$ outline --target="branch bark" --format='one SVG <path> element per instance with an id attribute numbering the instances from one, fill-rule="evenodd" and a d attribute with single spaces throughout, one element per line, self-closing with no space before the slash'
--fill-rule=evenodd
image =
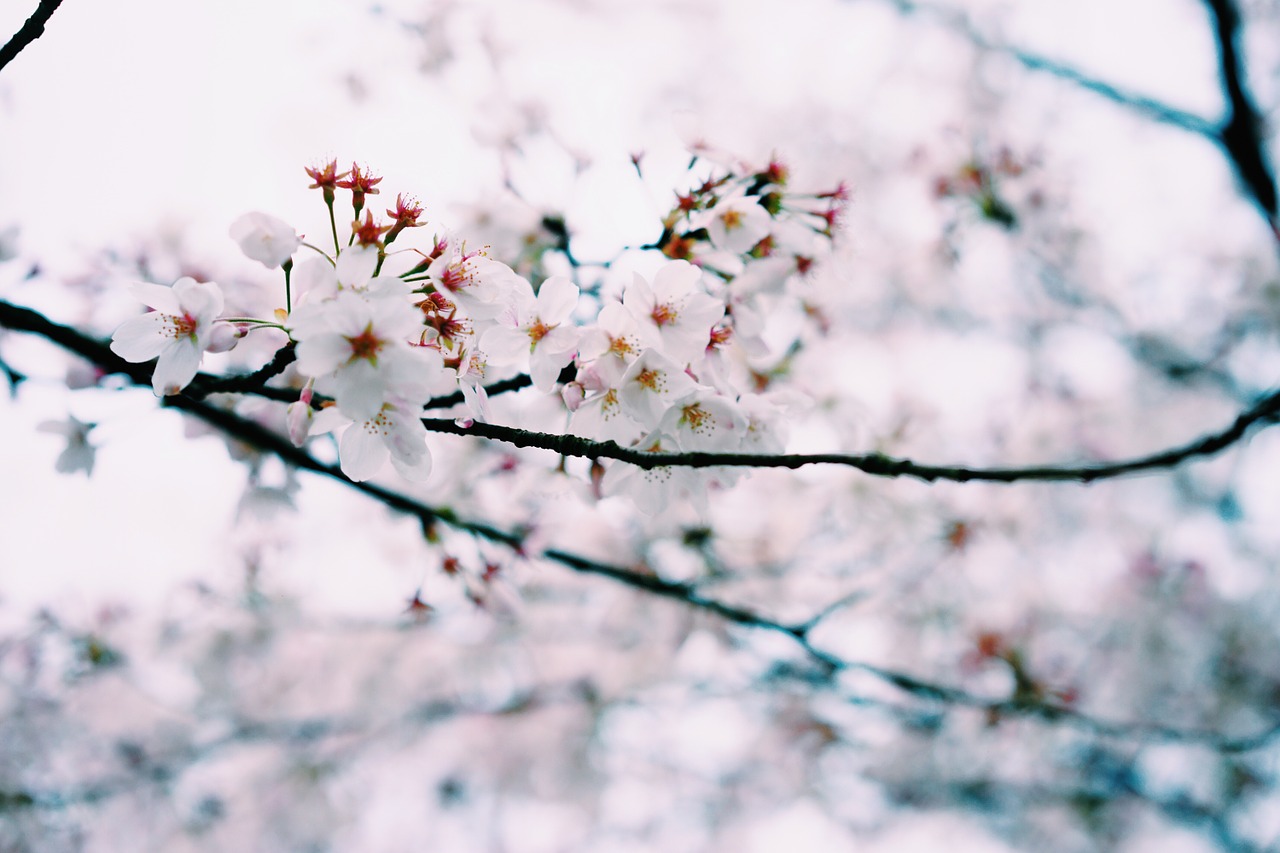
<path id="1" fill-rule="evenodd" d="M 658 454 L 575 436 L 535 432 L 495 424 L 475 423 L 462 427 L 456 420 L 424 418 L 423 423 L 431 431 L 479 437 L 525 447 L 544 449 L 566 456 L 593 459 L 612 459 L 648 469 L 673 466 L 688 467 L 798 468 L 815 464 L 843 465 L 873 476 L 913 478 L 928 481 L 1017 483 L 1030 481 L 1087 483 L 1134 474 L 1171 469 L 1187 461 L 1216 455 L 1241 441 L 1254 427 L 1269 426 L 1280 417 L 1280 391 L 1267 395 L 1239 414 L 1228 427 L 1181 445 L 1126 460 L 1078 466 L 973 467 L 924 464 L 880 454 L 801 454 L 763 455 L 739 453 L 702 453 Z M 109 373 L 123 373 L 138 385 L 150 385 L 150 366 L 126 362 L 111 351 L 107 343 L 52 321 L 37 312 L 0 300 L 0 326 L 36 334 L 90 361 Z M 200 373 L 188 393 L 167 399 L 165 404 L 181 408 L 213 392 L 233 389 L 282 402 L 298 400 L 298 390 L 266 386 L 252 387 L 240 381 L 244 377 L 222 378 Z M 271 375 L 289 355 L 280 355 L 258 373 Z"/>
<path id="2" fill-rule="evenodd" d="M 0 50 L 0 69 L 4 68 L 24 49 L 43 34 L 46 24 L 63 0 L 42 0 L 36 10 L 18 31 Z"/>

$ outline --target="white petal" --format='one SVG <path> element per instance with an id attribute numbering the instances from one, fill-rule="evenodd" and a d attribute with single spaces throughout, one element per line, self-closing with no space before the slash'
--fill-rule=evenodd
<path id="1" fill-rule="evenodd" d="M 346 248 L 339 256 L 336 263 L 336 277 L 343 287 L 352 288 L 363 287 L 372 277 L 377 264 L 378 251 L 376 247 L 370 246 Z"/>
<path id="2" fill-rule="evenodd" d="M 351 344 L 341 336 L 329 332 L 300 340 L 296 349 L 297 368 L 303 375 L 318 378 L 336 370 L 351 357 Z"/>
<path id="3" fill-rule="evenodd" d="M 172 288 L 182 309 L 179 314 L 186 313 L 202 322 L 212 321 L 221 311 L 223 306 L 223 296 L 218 285 L 213 282 L 197 282 L 188 276 L 178 280 Z"/>
<path id="4" fill-rule="evenodd" d="M 110 347 L 112 351 L 127 361 L 138 363 L 148 361 L 159 356 L 173 340 L 164 332 L 171 322 L 167 316 L 154 312 L 126 321 L 114 333 Z"/>
<path id="5" fill-rule="evenodd" d="M 568 319 L 576 307 L 579 296 L 579 287 L 565 276 L 553 276 L 545 281 L 540 287 L 537 298 L 537 310 L 540 317 L 548 324 L 560 323 Z"/>
<path id="6" fill-rule="evenodd" d="M 526 332 L 507 326 L 496 326 L 486 331 L 481 338 L 479 345 L 495 364 L 512 363 L 529 354 L 531 341 Z"/>
<path id="7" fill-rule="evenodd" d="M 340 466 L 344 474 L 354 481 L 366 480 L 378 473 L 387 460 L 388 450 L 379 431 L 367 422 L 358 421 L 352 424 L 343 434 L 339 443 Z"/>
<path id="8" fill-rule="evenodd" d="M 531 360 L 530 374 L 534 387 L 545 394 L 552 391 L 563 364 L 558 364 L 548 358 L 535 358 Z"/>
<path id="9" fill-rule="evenodd" d="M 308 304 L 332 297 L 337 293 L 337 278 L 333 265 L 324 257 L 313 257 L 294 265 L 291 281 L 295 296 L 295 312 L 300 304 Z"/>
<path id="10" fill-rule="evenodd" d="M 335 378 L 334 397 L 339 408 L 345 414 L 358 422 L 374 417 L 382 408 L 388 391 L 385 384 L 369 362 L 360 360 L 342 369 Z"/>
<path id="11" fill-rule="evenodd" d="M 153 388 L 157 395 L 169 395 L 178 393 L 190 383 L 199 368 L 202 353 L 191 340 L 182 340 L 168 348 L 159 358 L 153 376 Z"/>
<path id="12" fill-rule="evenodd" d="M 150 283 L 138 282 L 131 285 L 130 290 L 135 297 L 148 306 L 160 312 L 173 315 L 179 315 L 183 313 L 176 295 L 171 288 Z"/>
<path id="13" fill-rule="evenodd" d="M 664 265 L 654 277 L 652 292 L 657 301 L 666 302 L 683 297 L 694 291 L 702 275 L 701 269 L 684 260 L 675 260 Z"/>

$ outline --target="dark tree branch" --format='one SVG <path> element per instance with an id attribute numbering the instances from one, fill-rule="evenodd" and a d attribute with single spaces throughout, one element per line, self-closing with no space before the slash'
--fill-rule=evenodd
<path id="1" fill-rule="evenodd" d="M 276 433 L 233 412 L 180 396 L 165 398 L 166 405 L 186 411 L 235 438 L 276 455 L 292 465 L 333 479 L 376 499 L 388 507 L 415 516 L 426 526 L 437 522 L 508 547 L 526 558 L 547 560 L 583 574 L 598 575 L 651 595 L 656 595 L 713 614 L 738 625 L 782 634 L 792 639 L 819 666 L 826 678 L 840 671 L 862 671 L 897 688 L 916 699 L 946 706 L 975 708 L 995 715 L 1031 717 L 1050 722 L 1064 722 L 1102 737 L 1200 743 L 1222 752 L 1248 752 L 1269 744 L 1280 732 L 1280 721 L 1263 731 L 1242 737 L 1230 737 L 1208 730 L 1178 728 L 1148 723 L 1119 723 L 1098 719 L 1062 704 L 1036 698 L 1018 697 L 996 701 L 959 689 L 879 666 L 838 658 L 811 642 L 810 635 L 820 620 L 812 619 L 796 624 L 783 623 L 758 612 L 702 595 L 695 584 L 668 581 L 632 568 L 608 564 L 553 548 L 538 554 L 527 553 L 524 533 L 502 530 L 486 523 L 460 518 L 451 509 L 426 505 L 416 499 L 372 483 L 350 481 L 335 465 L 324 464 Z"/>
<path id="2" fill-rule="evenodd" d="M 845 660 L 829 653 L 811 641 L 811 634 L 821 619 L 811 619 L 795 624 L 782 623 L 758 612 L 702 595 L 696 585 L 665 580 L 635 569 L 601 562 L 553 548 L 540 554 L 527 554 L 525 533 L 500 529 L 488 523 L 462 518 L 446 507 L 431 507 L 416 499 L 371 482 L 350 481 L 337 465 L 323 463 L 285 437 L 253 421 L 189 395 L 165 396 L 163 405 L 189 413 L 236 439 L 278 457 L 294 467 L 328 477 L 380 501 L 384 506 L 417 517 L 425 527 L 439 523 L 508 547 L 525 558 L 544 559 L 583 574 L 600 575 L 643 592 L 676 601 L 746 627 L 770 631 L 790 637 L 828 677 L 840 671 L 862 671 L 921 701 L 980 709 L 998 715 L 1015 715 L 1055 722 L 1066 722 L 1104 737 L 1141 737 L 1166 741 L 1202 743 L 1224 753 L 1256 750 L 1280 735 L 1280 722 L 1252 736 L 1230 737 L 1203 730 L 1187 730 L 1146 723 L 1117 723 L 1095 719 L 1064 705 L 1035 698 L 1018 697 L 998 701 L 871 664 Z M 35 333 L 110 370 L 127 375 L 137 385 L 150 386 L 149 366 L 127 363 L 111 352 L 107 344 L 49 320 L 41 314 L 0 300 L 0 326 Z M 1238 439 L 1227 432 L 1196 444 L 1226 446 Z M 1240 434 L 1263 415 L 1244 414 L 1237 421 Z M 538 442 L 556 442 L 567 437 L 529 433 Z M 1279 393 L 1266 399 L 1268 416 L 1280 405 Z M 896 460 L 895 464 L 926 472 L 932 469 Z M 713 454 L 693 454 L 695 466 Z M 915 470 L 895 472 L 924 476 Z M 477 425 L 486 429 L 507 430 L 489 425 Z"/>
<path id="3" fill-rule="evenodd" d="M 1219 61 L 1219 72 L 1227 106 L 1222 122 L 1214 122 L 1146 96 L 1127 91 L 1058 61 L 993 41 L 982 34 L 969 18 L 961 13 L 907 0 L 884 0 L 902 15 L 929 17 L 962 36 L 980 50 L 1009 57 L 1028 70 L 1052 75 L 1156 122 L 1172 126 L 1210 139 L 1222 149 L 1250 199 L 1262 210 L 1273 229 L 1280 229 L 1280 214 L 1275 174 L 1266 152 L 1265 123 L 1245 81 L 1245 63 L 1240 51 L 1240 14 L 1235 0 L 1204 0 L 1212 16 Z"/>
<path id="4" fill-rule="evenodd" d="M 698 452 L 666 454 L 622 447 L 613 442 L 598 442 L 576 436 L 533 432 L 499 425 L 480 423 L 463 426 L 449 419 L 425 419 L 428 430 L 463 435 L 473 435 L 523 446 L 550 450 L 565 456 L 614 459 L 649 469 L 664 467 L 710 467 L 797 468 L 813 464 L 833 464 L 851 467 L 873 476 L 917 478 L 924 481 L 985 482 L 1013 483 L 1022 481 L 1069 482 L 1085 483 L 1148 471 L 1169 469 L 1191 459 L 1215 455 L 1243 439 L 1255 424 L 1272 423 L 1280 412 L 1280 391 L 1266 396 L 1238 416 L 1229 427 L 1183 445 L 1128 460 L 1072 467 L 1040 466 L 991 468 L 927 465 L 881 454 L 807 454 L 773 455 Z"/>
<path id="5" fill-rule="evenodd" d="M 265 388 L 265 383 L 284 372 L 295 359 L 296 343 L 290 342 L 278 350 L 267 364 L 252 373 L 222 378 L 207 378 L 198 385 L 198 393 L 187 392 L 194 396 L 203 396 L 214 393 L 255 393 Z"/>
<path id="6" fill-rule="evenodd" d="M 549 434 L 484 423 L 462 426 L 450 419 L 422 419 L 431 431 L 481 437 L 521 446 L 549 450 L 562 455 L 592 459 L 614 459 L 648 469 L 673 466 L 698 468 L 717 467 L 780 468 L 793 469 L 813 464 L 845 465 L 874 476 L 916 478 L 924 481 L 983 482 L 1011 483 L 1025 481 L 1088 483 L 1143 472 L 1170 469 L 1192 459 L 1213 456 L 1242 440 L 1254 426 L 1272 424 L 1280 414 L 1280 392 L 1273 392 L 1242 413 L 1227 428 L 1179 446 L 1129 460 L 1080 466 L 1042 466 L 987 468 L 928 465 L 880 454 L 813 454 L 763 455 L 739 453 L 704 453 L 659 454 L 569 435 Z M 127 362 L 111 351 L 108 344 L 52 321 L 37 312 L 0 300 L 0 326 L 37 334 L 111 372 L 125 374 L 136 384 L 150 384 L 151 367 Z M 227 380 L 200 373 L 187 394 L 167 398 L 166 403 L 177 408 L 198 400 Z M 288 403 L 298 399 L 298 390 L 262 387 L 244 390 L 262 397 Z"/>
<path id="7" fill-rule="evenodd" d="M 1264 122 L 1245 80 L 1245 64 L 1240 45 L 1240 13 L 1234 0 L 1204 0 L 1213 17 L 1215 39 L 1218 50 L 1220 79 L 1228 107 L 1216 135 L 1247 193 L 1264 212 L 1274 229 L 1278 216 L 1276 178 L 1268 159 L 1264 137 Z"/>
<path id="8" fill-rule="evenodd" d="M 25 48 L 44 33 L 45 25 L 63 0 L 41 0 L 36 10 L 18 31 L 0 50 L 0 69 L 4 68 Z"/>

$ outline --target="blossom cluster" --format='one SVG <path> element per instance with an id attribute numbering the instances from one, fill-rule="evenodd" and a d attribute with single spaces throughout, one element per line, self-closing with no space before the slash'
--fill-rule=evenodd
<path id="1" fill-rule="evenodd" d="M 594 288 L 586 298 L 570 276 L 554 275 L 535 283 L 448 230 L 437 233 L 427 249 L 391 247 L 404 230 L 421 226 L 422 206 L 400 194 L 382 219 L 366 206 L 381 180 L 357 164 L 341 174 L 333 161 L 307 170 L 328 209 L 333 251 L 305 241 L 290 224 L 264 213 L 248 213 L 231 225 L 230 234 L 248 258 L 285 273 L 285 306 L 271 319 L 220 316 L 223 299 L 216 283 L 182 279 L 171 288 L 140 283 L 136 294 L 155 311 L 122 324 L 112 341 L 115 352 L 131 362 L 158 358 L 153 383 L 157 395 L 178 393 L 195 378 L 203 352 L 224 350 L 254 328 L 282 329 L 294 345 L 300 398 L 288 407 L 287 424 L 295 444 L 321 433 L 337 433 L 341 468 L 355 481 L 375 476 L 388 460 L 403 477 L 421 482 L 429 477 L 432 464 L 422 417 L 431 399 L 460 390 L 471 419 L 492 419 L 485 381 L 491 370 L 526 374 L 535 390 L 561 399 L 572 434 L 662 453 L 717 451 L 770 453 L 783 450 L 786 407 L 776 394 L 761 394 L 760 376 L 748 367 L 766 349 L 762 335 L 789 280 L 804 275 L 829 244 L 845 191 L 803 197 L 786 192 L 786 170 L 776 162 L 763 171 L 725 174 L 677 197 L 660 240 L 647 249 L 668 257 L 649 277 L 635 272 L 611 295 Z M 645 511 L 656 512 L 678 495 L 703 503 L 708 487 L 732 480 L 727 469 L 641 468 L 618 463 L 603 477 L 603 492 L 629 494 Z M 337 228 L 337 190 L 349 190 L 353 215 L 345 241 Z"/>

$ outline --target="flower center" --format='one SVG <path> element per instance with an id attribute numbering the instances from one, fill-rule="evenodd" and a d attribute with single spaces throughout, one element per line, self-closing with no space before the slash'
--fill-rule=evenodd
<path id="1" fill-rule="evenodd" d="M 705 433 L 710 431 L 711 415 L 698 404 L 692 404 L 683 407 L 680 422 L 685 425 L 694 433 Z"/>
<path id="2" fill-rule="evenodd" d="M 536 346 L 552 329 L 556 328 L 556 324 L 549 325 L 544 323 L 540 318 L 535 318 L 533 322 L 527 329 L 527 333 L 533 346 Z"/>
<path id="3" fill-rule="evenodd" d="M 355 337 L 347 338 L 352 350 L 351 360 L 365 359 L 371 362 L 376 362 L 376 358 L 379 351 L 386 343 L 374 333 L 370 323 L 365 330 Z"/>
<path id="4" fill-rule="evenodd" d="M 610 388 L 603 397 L 601 406 L 603 419 L 606 421 L 612 419 L 619 409 L 619 402 L 616 388 Z"/>
<path id="5" fill-rule="evenodd" d="M 662 303 L 655 306 L 651 313 L 651 316 L 655 323 L 660 327 L 675 323 L 677 319 L 678 315 L 677 311 L 671 303 Z"/>
<path id="6" fill-rule="evenodd" d="M 743 217 L 741 212 L 736 210 L 728 210 L 720 214 L 720 219 L 726 231 L 731 231 L 742 226 L 742 221 Z"/>
<path id="7" fill-rule="evenodd" d="M 663 375 L 661 371 L 650 368 L 646 368 L 638 373 L 635 380 L 640 386 L 648 390 L 656 392 L 660 390 L 661 380 Z"/>
<path id="8" fill-rule="evenodd" d="M 172 326 L 171 334 L 176 339 L 187 337 L 194 339 L 197 327 L 197 320 L 188 313 L 186 313 L 181 316 L 175 315 L 169 315 Z"/>
<path id="9" fill-rule="evenodd" d="M 616 338 L 610 338 L 610 344 L 608 353 L 616 356 L 620 358 L 624 358 L 636 352 L 636 346 L 632 339 L 626 336 L 620 336 Z"/>

